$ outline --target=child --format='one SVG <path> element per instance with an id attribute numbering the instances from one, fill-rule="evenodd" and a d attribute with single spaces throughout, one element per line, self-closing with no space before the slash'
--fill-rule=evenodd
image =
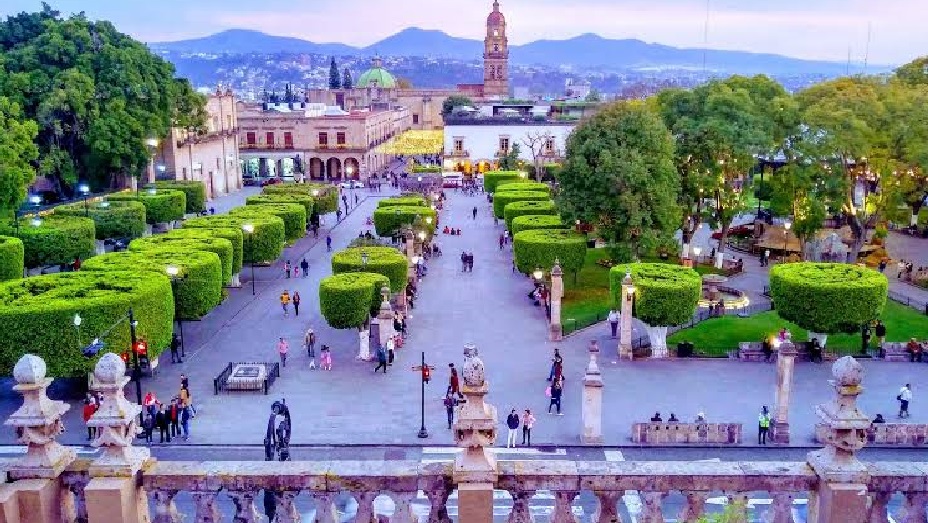
<path id="1" fill-rule="evenodd" d="M 316 370 L 315 353 L 315 332 L 311 326 L 306 332 L 304 339 L 304 343 L 306 347 L 308 352 L 308 356 L 310 360 L 309 369 Z"/>
<path id="2" fill-rule="evenodd" d="M 321 346 L 321 369 L 323 370 L 332 371 L 332 358 L 330 348 L 326 345 Z"/>

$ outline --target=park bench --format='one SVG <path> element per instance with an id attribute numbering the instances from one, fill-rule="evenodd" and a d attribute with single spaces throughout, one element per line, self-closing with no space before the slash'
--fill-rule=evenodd
<path id="1" fill-rule="evenodd" d="M 740 342 L 737 354 L 732 353 L 731 356 L 736 358 L 741 361 L 754 362 L 764 362 L 764 355 L 761 342 Z M 809 348 L 806 342 L 795 342 L 797 353 L 796 357 L 798 361 L 811 361 Z M 826 346 L 826 351 L 823 351 L 822 358 L 825 361 L 832 361 L 837 358 L 833 352 L 828 351 Z M 771 361 L 775 360 L 777 356 L 777 352 L 775 349 L 771 357 Z"/>
<path id="2" fill-rule="evenodd" d="M 634 423 L 632 429 L 632 439 L 633 443 L 657 445 L 692 444 L 715 444 L 736 445 L 741 443 L 743 430 L 741 423 L 691 423 L 669 422 L 650 422 Z"/>

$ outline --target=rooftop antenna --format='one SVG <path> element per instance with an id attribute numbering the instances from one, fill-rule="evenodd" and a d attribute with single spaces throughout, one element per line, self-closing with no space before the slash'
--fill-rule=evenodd
<path id="1" fill-rule="evenodd" d="M 872 22 L 868 22 L 867 31 L 867 37 L 864 58 L 863 69 L 863 73 L 866 74 L 867 70 L 869 53 L 869 49 L 871 41 L 872 29 Z"/>
<path id="2" fill-rule="evenodd" d="M 704 28 L 704 34 L 703 57 L 703 73 L 707 78 L 707 56 L 708 38 L 709 26 L 710 4 L 711 0 L 706 0 L 706 14 Z"/>
<path id="3" fill-rule="evenodd" d="M 850 76 L 851 56 L 851 48 L 849 45 L 848 49 L 848 53 L 846 67 L 846 72 L 845 76 Z"/>

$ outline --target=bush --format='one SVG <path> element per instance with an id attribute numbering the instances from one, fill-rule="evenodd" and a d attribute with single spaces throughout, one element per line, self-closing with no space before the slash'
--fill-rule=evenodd
<path id="1" fill-rule="evenodd" d="M 208 229 L 204 228 L 192 228 L 174 229 L 163 236 L 167 237 L 176 238 L 207 239 L 219 238 L 228 240 L 232 247 L 232 261 L 231 272 L 235 274 L 241 271 L 243 264 L 243 233 L 242 228 L 222 227 Z"/>
<path id="2" fill-rule="evenodd" d="M 378 208 L 385 207 L 412 206 L 413 207 L 424 207 L 428 206 L 424 197 L 416 195 L 411 195 L 409 196 L 405 196 L 386 198 L 379 201 L 377 206 Z"/>
<path id="3" fill-rule="evenodd" d="M 351 248 L 340 251 L 331 256 L 332 272 L 336 274 L 362 272 L 367 272 L 381 274 L 389 279 L 391 292 L 398 292 L 405 288 L 407 281 L 408 262 L 405 256 L 396 249 L 389 247 L 371 247 L 367 248 Z M 367 264 L 362 262 L 362 252 L 367 254 Z"/>
<path id="4" fill-rule="evenodd" d="M 650 326 L 668 326 L 682 324 L 692 319 L 702 292 L 702 279 L 695 270 L 672 264 L 652 263 L 634 263 L 614 266 L 610 271 L 610 294 L 614 303 L 619 305 L 622 281 L 628 272 L 631 272 L 635 289 L 635 303 L 634 316 Z"/>
<path id="5" fill-rule="evenodd" d="M 114 271 L 166 275 L 166 268 L 173 265 L 179 269 L 178 280 L 174 286 L 177 292 L 175 296 L 178 318 L 185 320 L 194 320 L 200 318 L 209 312 L 221 302 L 223 284 L 221 263 L 218 255 L 212 252 L 171 250 L 170 249 L 129 252 L 108 253 L 90 259 L 82 265 L 81 271 L 96 271 L 109 272 Z"/>
<path id="6" fill-rule="evenodd" d="M 339 193 L 336 187 L 330 185 L 318 184 L 303 184 L 288 183 L 264 186 L 263 191 L 263 195 L 275 195 L 298 194 L 308 195 L 314 197 L 314 213 L 322 215 L 335 212 L 338 207 L 338 197 Z"/>
<path id="7" fill-rule="evenodd" d="M 564 229 L 568 228 L 567 224 L 564 224 L 559 216 L 553 215 L 523 215 L 515 217 L 512 221 L 510 228 L 513 236 L 518 233 L 525 230 L 550 229 Z"/>
<path id="8" fill-rule="evenodd" d="M 564 271 L 576 272 L 584 266 L 586 251 L 586 238 L 582 235 L 564 229 L 538 229 L 522 231 L 513 237 L 513 251 L 517 269 L 524 274 L 528 274 L 538 268 L 548 271 L 552 268 L 557 260 Z"/>
<path id="9" fill-rule="evenodd" d="M 145 205 L 137 201 L 106 201 L 102 202 L 88 202 L 86 208 L 83 202 L 59 206 L 54 209 L 54 214 L 59 215 L 83 217 L 87 216 L 94 221 L 97 240 L 124 238 L 132 239 L 142 237 L 145 231 L 146 217 Z"/>
<path id="10" fill-rule="evenodd" d="M 498 191 L 493 198 L 493 208 L 495 217 L 499 219 L 504 219 L 504 210 L 506 206 L 511 203 L 525 201 L 550 201 L 550 195 L 544 192 L 530 191 Z"/>
<path id="11" fill-rule="evenodd" d="M 428 166 L 416 165 L 412 167 L 411 173 L 442 173 L 442 167 L 438 166 Z"/>
<path id="12" fill-rule="evenodd" d="M 415 232 L 424 231 L 428 239 L 432 238 L 437 220 L 437 212 L 429 207 L 399 206 L 401 207 L 383 207 L 376 209 L 373 214 L 373 219 L 377 236 L 388 237 L 396 235 L 404 225 L 412 225 L 417 217 L 421 217 L 420 224 Z M 431 224 L 427 222 L 431 219 Z"/>
<path id="13" fill-rule="evenodd" d="M 285 235 L 285 239 L 290 242 L 294 242 L 306 236 L 307 218 L 304 206 L 294 203 L 279 203 L 277 204 L 272 204 L 250 205 L 233 209 L 229 214 L 235 216 L 276 216 L 282 219 L 284 223 Z"/>
<path id="14" fill-rule="evenodd" d="M 780 317 L 814 333 L 831 334 L 843 332 L 856 332 L 862 324 L 878 319 L 887 299 L 888 281 L 884 275 L 875 270 L 848 264 L 810 263 L 792 263 L 773 266 L 770 272 L 770 286 L 771 298 Z"/>
<path id="15" fill-rule="evenodd" d="M 917 217 L 917 223 L 918 227 L 924 227 L 928 226 L 928 206 L 923 206 L 919 211 Z"/>
<path id="16" fill-rule="evenodd" d="M 491 171 L 483 174 L 484 182 L 484 190 L 489 193 L 494 193 L 500 182 L 507 181 L 517 181 L 521 179 L 521 173 L 517 171 Z"/>
<path id="17" fill-rule="evenodd" d="M 185 211 L 189 214 L 195 214 L 200 213 L 206 210 L 206 202 L 207 198 L 205 185 L 202 181 L 167 180 L 163 181 L 155 181 L 153 185 L 159 192 L 162 190 L 176 190 L 185 193 L 186 203 Z"/>
<path id="18" fill-rule="evenodd" d="M 161 251 L 165 250 L 176 251 L 203 251 L 216 253 L 220 259 L 223 285 L 231 283 L 233 250 L 232 243 L 228 240 L 221 238 L 184 238 L 168 235 L 158 235 L 134 240 L 130 243 L 129 250 L 134 252 Z"/>
<path id="19" fill-rule="evenodd" d="M 130 333 L 126 314 L 131 306 L 137 323 L 137 337 L 148 342 L 150 355 L 157 356 L 169 345 L 173 328 L 173 307 L 170 282 L 166 276 L 135 272 L 85 272 L 81 271 L 32 277 L 0 284 L 0 334 L 0 373 L 10 377 L 14 365 L 24 352 L 36 354 L 46 361 L 49 376 L 70 377 L 85 377 L 97 360 L 85 358 L 80 350 L 99 335 L 106 351 L 120 353 L 130 349 Z M 79 314 L 83 320 L 79 331 L 73 324 L 74 314 Z"/>
<path id="20" fill-rule="evenodd" d="M 550 186 L 544 183 L 532 181 L 525 179 L 518 179 L 520 180 L 503 181 L 497 184 L 496 193 L 512 191 L 522 191 L 545 192 L 550 194 Z"/>
<path id="21" fill-rule="evenodd" d="M 19 239 L 14 237 L 0 236 L 0 281 L 4 281 L 22 278 L 24 273 L 24 247 L 23 242 Z"/>
<path id="22" fill-rule="evenodd" d="M 321 280 L 319 288 L 319 299 L 320 311 L 330 326 L 337 329 L 357 328 L 362 326 L 380 304 L 380 289 L 384 286 L 390 284 L 388 278 L 380 274 L 362 272 L 337 274 Z"/>
<path id="23" fill-rule="evenodd" d="M 314 204 L 314 200 L 312 196 L 294 193 L 292 194 L 277 194 L 250 196 L 246 198 L 246 205 L 274 204 L 285 203 L 294 203 L 302 205 L 305 210 L 307 218 L 313 216 Z"/>
<path id="24" fill-rule="evenodd" d="M 236 215 L 215 215 L 188 219 L 184 223 L 184 228 L 206 229 L 229 228 L 243 231 L 243 225 L 250 224 L 254 226 L 254 231 L 250 234 L 243 234 L 243 262 L 260 264 L 272 262 L 281 256 L 285 239 L 284 232 L 284 223 L 282 219 L 276 216 L 269 215 L 261 217 Z"/>
<path id="25" fill-rule="evenodd" d="M 151 224 L 168 223 L 183 219 L 186 209 L 186 197 L 184 192 L 173 190 L 155 190 L 154 192 L 144 191 L 136 193 L 128 192 L 115 193 L 107 196 L 107 201 L 139 201 L 146 207 L 146 223 Z"/>
<path id="26" fill-rule="evenodd" d="M 85 259 L 94 255 L 96 251 L 94 221 L 88 218 L 80 217 L 48 215 L 42 218 L 40 226 L 34 226 L 28 221 L 19 225 L 18 238 L 22 240 L 24 248 L 24 263 L 28 269 L 44 266 L 72 263 L 77 258 Z"/>
<path id="27" fill-rule="evenodd" d="M 504 209 L 504 215 L 507 227 L 512 231 L 512 221 L 515 217 L 529 215 L 551 215 L 555 216 L 559 214 L 558 210 L 554 202 L 550 200 L 544 201 L 519 201 L 508 204 Z M 497 197 L 503 193 L 498 192 Z"/>

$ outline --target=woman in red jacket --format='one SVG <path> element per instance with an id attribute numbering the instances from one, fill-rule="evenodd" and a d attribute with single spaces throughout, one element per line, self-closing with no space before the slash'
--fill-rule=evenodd
<path id="1" fill-rule="evenodd" d="M 89 421 L 98 408 L 95 402 L 91 401 L 89 398 L 85 400 L 82 413 L 85 424 Z M 93 439 L 94 435 L 94 428 L 87 426 L 88 436 L 88 440 Z"/>

